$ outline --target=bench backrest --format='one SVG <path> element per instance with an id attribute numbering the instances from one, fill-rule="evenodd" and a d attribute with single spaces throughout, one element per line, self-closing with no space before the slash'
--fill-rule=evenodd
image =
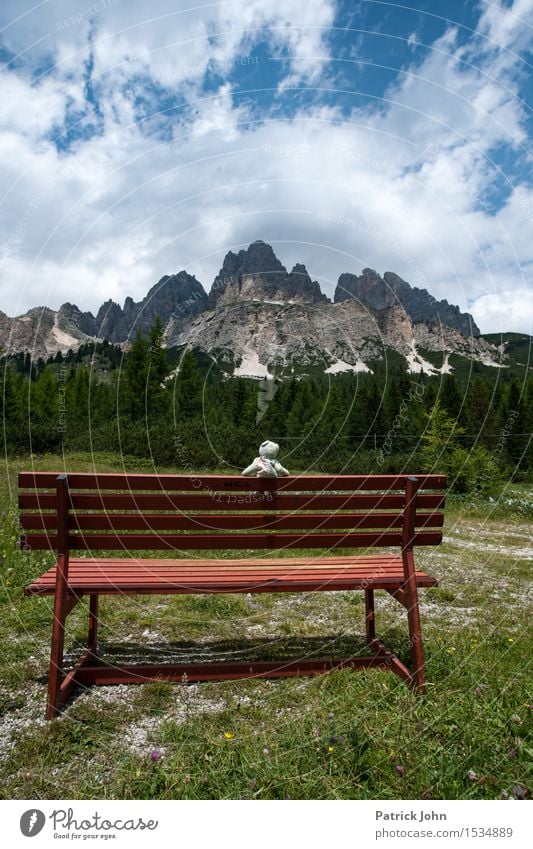
<path id="1" fill-rule="evenodd" d="M 111 551 L 253 549 L 334 548 L 363 548 L 381 546 L 435 545 L 441 543 L 446 480 L 444 475 L 421 475 L 414 478 L 407 475 L 313 475 L 268 479 L 249 478 L 233 475 L 164 475 L 152 474 L 21 472 L 19 476 L 22 540 L 23 547 L 32 550 L 106 550 Z"/>

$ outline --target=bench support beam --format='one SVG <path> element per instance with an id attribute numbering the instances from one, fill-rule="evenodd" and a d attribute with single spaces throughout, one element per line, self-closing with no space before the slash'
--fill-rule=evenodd
<path id="1" fill-rule="evenodd" d="M 79 684 L 111 685 L 125 683 L 144 683 L 156 680 L 165 680 L 184 683 L 230 680 L 248 678 L 280 678 L 298 676 L 324 674 L 336 669 L 382 668 L 400 674 L 400 669 L 407 669 L 390 653 L 384 654 L 379 652 L 369 656 L 309 660 L 263 661 L 248 663 L 215 663 L 148 665 L 138 664 L 118 666 L 81 666 L 74 677 Z"/>

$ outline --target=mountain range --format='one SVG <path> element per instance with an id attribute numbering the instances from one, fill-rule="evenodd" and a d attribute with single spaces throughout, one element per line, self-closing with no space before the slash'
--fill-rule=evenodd
<path id="1" fill-rule="evenodd" d="M 229 374 L 256 377 L 310 372 L 372 371 L 372 363 L 385 359 L 389 350 L 402 357 L 410 372 L 445 373 L 453 370 L 453 357 L 459 356 L 494 368 L 506 366 L 505 345 L 482 337 L 473 317 L 445 300 L 436 300 L 427 290 L 416 288 L 391 271 L 381 275 L 366 267 L 361 274 L 341 273 L 332 302 L 299 262 L 289 273 L 266 242 L 257 241 L 237 253 L 228 252 L 208 294 L 198 279 L 184 271 L 161 278 L 138 303 L 128 296 L 122 306 L 109 299 L 94 315 L 66 302 L 57 311 L 39 306 L 14 319 L 0 312 L 0 347 L 7 353 L 29 352 L 34 359 L 77 348 L 90 340 L 105 340 L 128 347 L 138 330 L 146 332 L 158 315 L 163 323 L 166 346 L 187 346 L 205 352 Z"/>

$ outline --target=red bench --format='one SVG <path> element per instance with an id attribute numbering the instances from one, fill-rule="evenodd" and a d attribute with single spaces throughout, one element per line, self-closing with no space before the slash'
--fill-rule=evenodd
<path id="1" fill-rule="evenodd" d="M 56 551 L 57 563 L 25 588 L 27 596 L 55 595 L 49 680 L 47 718 L 54 718 L 77 685 L 144 682 L 160 678 L 187 682 L 321 673 L 337 667 L 378 667 L 391 670 L 420 691 L 424 689 L 424 665 L 417 588 L 434 586 L 438 581 L 415 568 L 414 547 L 441 543 L 446 479 L 442 475 L 291 476 L 274 480 L 210 475 L 195 477 L 181 475 L 21 472 L 19 478 L 23 549 Z M 370 656 L 245 663 L 210 663 L 107 665 L 97 657 L 98 603 L 99 595 L 345 591 L 364 590 L 366 610 L 366 641 L 371 651 Z M 412 662 L 410 670 L 375 637 L 374 590 L 386 590 L 407 609 Z M 70 612 L 84 595 L 89 597 L 88 646 L 70 672 L 64 669 L 65 620 Z M 231 559 L 205 558 L 203 553 L 239 549 L 266 550 L 256 556 Z M 328 551 L 303 557 L 279 556 L 287 550 L 301 548 Z M 129 553 L 158 550 L 168 555 L 157 559 Z M 363 553 L 348 555 L 334 553 L 339 549 L 363 549 Z M 182 553 L 188 550 L 203 552 L 201 557 L 185 558 Z M 127 552 L 129 557 L 109 557 L 108 552 Z M 376 548 L 393 548 L 394 552 L 375 553 Z"/>

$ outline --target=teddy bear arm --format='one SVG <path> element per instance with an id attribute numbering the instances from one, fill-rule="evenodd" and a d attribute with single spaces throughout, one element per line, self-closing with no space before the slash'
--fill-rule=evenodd
<path id="1" fill-rule="evenodd" d="M 257 457 L 247 468 L 242 471 L 241 476 L 252 476 L 257 473 L 257 472 L 260 467 L 258 461 Z"/>

